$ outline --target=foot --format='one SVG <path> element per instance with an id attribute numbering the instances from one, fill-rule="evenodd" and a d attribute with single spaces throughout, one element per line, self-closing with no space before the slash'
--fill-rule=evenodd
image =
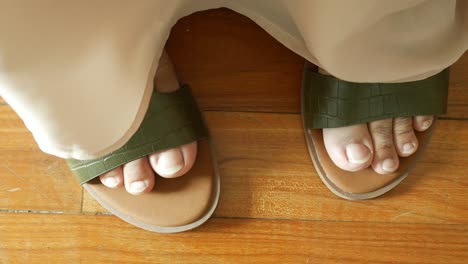
<path id="1" fill-rule="evenodd" d="M 118 188 L 124 186 L 128 193 L 136 195 L 151 191 L 155 185 L 155 175 L 157 174 L 166 178 L 173 178 L 182 176 L 190 170 L 194 163 L 197 151 L 197 142 L 194 142 L 175 148 L 151 154 L 143 158 L 130 162 L 99 176 L 101 182 L 106 186 L 110 188 Z M 164 51 L 161 57 L 154 81 L 156 89 L 161 92 L 173 92 L 179 89 L 179 83 L 176 76 L 172 62 L 165 51 Z"/>
<path id="2" fill-rule="evenodd" d="M 403 117 L 381 120 L 352 126 L 337 128 L 329 128 L 323 129 L 324 144 L 329 155 L 335 165 L 344 170 L 352 172 L 362 170 L 371 166 L 374 171 L 380 174 L 388 174 L 397 170 L 399 165 L 399 157 L 407 157 L 415 153 L 418 147 L 418 141 L 415 135 L 415 131 L 424 131 L 430 128 L 433 122 L 434 116 L 417 116 L 413 117 Z M 318 70 L 323 74 L 328 74 L 325 70 Z"/>
<path id="3" fill-rule="evenodd" d="M 414 117 L 405 117 L 381 120 L 347 127 L 323 129 L 323 135 L 325 146 L 330 157 L 337 167 L 347 171 L 357 171 L 362 170 L 371 166 L 374 171 L 380 174 L 386 174 L 391 173 L 397 170 L 399 165 L 399 157 L 407 157 L 415 153 L 418 147 L 418 141 L 415 135 L 415 131 L 425 131 L 430 127 L 433 121 L 433 116 L 418 116 Z"/>

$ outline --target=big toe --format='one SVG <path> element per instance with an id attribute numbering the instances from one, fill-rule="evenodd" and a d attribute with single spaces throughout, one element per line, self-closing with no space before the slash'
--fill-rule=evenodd
<path id="1" fill-rule="evenodd" d="M 360 124 L 346 127 L 334 128 L 329 128 L 323 129 L 323 136 L 326 149 L 330 157 L 335 164 L 335 165 L 344 170 L 349 171 L 358 171 L 366 168 L 371 164 L 373 155 L 372 150 L 372 141 L 366 124 Z"/>
<path id="2" fill-rule="evenodd" d="M 193 142 L 188 144 L 175 148 L 163 151 L 149 155 L 150 164 L 154 171 L 162 177 L 168 178 L 172 178 L 179 177 L 187 173 L 192 167 L 195 161 L 197 150 L 197 142 Z"/>

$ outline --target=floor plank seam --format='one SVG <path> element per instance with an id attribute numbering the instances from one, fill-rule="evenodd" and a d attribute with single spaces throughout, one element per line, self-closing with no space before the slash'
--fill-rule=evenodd
<path id="1" fill-rule="evenodd" d="M 84 188 L 81 188 L 81 192 L 80 205 L 80 212 L 83 213 L 84 199 Z"/>
<path id="2" fill-rule="evenodd" d="M 36 148 L 17 148 L 11 149 L 13 148 L 8 148 L 0 147 L 0 151 L 38 151 L 38 149 Z"/>
<path id="3" fill-rule="evenodd" d="M 0 209 L 0 213 L 12 213 L 25 214 L 29 213 L 34 214 L 58 214 L 69 215 L 63 211 L 53 210 L 39 210 L 21 209 Z"/>
<path id="4" fill-rule="evenodd" d="M 109 212 L 90 212 L 82 211 L 74 212 L 70 212 L 55 210 L 41 210 L 21 209 L 0 209 L 0 214 L 39 214 L 43 215 L 45 214 L 62 215 L 66 216 L 75 215 L 81 215 L 94 216 L 98 215 L 113 216 L 113 214 Z"/>
<path id="5" fill-rule="evenodd" d="M 265 111 L 247 111 L 249 110 L 241 111 L 237 111 L 226 109 L 204 109 L 201 111 L 206 112 L 219 112 L 228 113 L 249 114 L 265 114 L 286 115 L 301 115 L 301 113 L 299 112 L 277 112 L 271 111 L 273 112 Z M 468 117 L 458 117 L 442 116 L 438 116 L 439 121 L 440 120 L 447 120 L 464 121 L 468 121 Z"/>
<path id="6" fill-rule="evenodd" d="M 468 121 L 468 116 L 467 118 L 459 117 L 461 118 L 455 117 L 439 117 L 437 118 L 441 120 L 445 120 L 452 121 L 450 120 L 461 121 Z"/>
<path id="7" fill-rule="evenodd" d="M 298 222 L 313 223 L 311 222 L 320 223 L 331 223 L 364 224 L 376 224 L 399 225 L 421 225 L 444 226 L 457 226 L 464 227 L 468 226 L 468 223 L 432 223 L 410 222 L 394 222 L 372 221 L 360 221 L 338 220 L 323 220 L 305 219 L 297 218 L 299 219 L 281 218 L 260 218 L 238 217 L 233 217 L 215 216 L 210 219 L 240 220 L 272 221 Z M 115 216 L 109 212 L 80 212 L 76 213 L 53 210 L 24 210 L 4 209 L 0 209 L 0 213 L 32 214 L 39 214 L 41 215 L 48 214 L 70 216 L 74 215 L 91 216 Z M 116 220 L 121 221 L 117 217 Z"/>
<path id="8" fill-rule="evenodd" d="M 291 112 L 286 111 L 282 112 L 268 111 L 261 111 L 255 110 L 257 111 L 251 111 L 247 110 L 239 111 L 227 109 L 202 109 L 203 112 L 218 112 L 233 113 L 237 113 L 241 114 L 244 113 L 249 114 L 253 113 L 260 114 L 270 114 L 289 115 L 299 115 L 302 113 L 298 112 Z"/>
<path id="9" fill-rule="evenodd" d="M 307 219 L 299 218 L 295 219 L 283 218 L 258 218 L 238 217 L 234 217 L 216 216 L 211 219 L 244 220 L 251 220 L 274 221 L 281 221 L 304 222 L 312 222 L 335 223 L 345 223 L 368 224 L 383 224 L 406 225 L 426 225 L 461 226 L 468 226 L 468 223 L 433 223 L 427 222 L 429 223 L 415 222 L 396 222 L 374 221 L 361 221 L 339 220 L 321 220 Z"/>
<path id="10" fill-rule="evenodd" d="M 227 109 L 202 109 L 203 112 L 216 112 L 237 113 L 250 113 L 267 114 L 288 115 L 299 115 L 302 113 L 298 112 L 286 111 L 281 112 L 269 111 L 247 111 L 249 110 L 242 111 L 238 111 Z M 453 120 L 464 121 L 468 121 L 468 117 L 459 117 L 441 116 L 443 117 L 438 117 L 438 119 L 443 120 Z M 6 103 L 0 103 L 0 107 L 3 106 L 10 106 Z"/>
<path id="11" fill-rule="evenodd" d="M 81 215 L 94 216 L 115 216 L 110 212 L 91 212 L 83 211 L 82 210 Z"/>

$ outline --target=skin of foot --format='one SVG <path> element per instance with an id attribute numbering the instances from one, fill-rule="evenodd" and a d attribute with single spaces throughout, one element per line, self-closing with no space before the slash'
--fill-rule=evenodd
<path id="1" fill-rule="evenodd" d="M 399 165 L 399 157 L 407 157 L 415 153 L 418 147 L 418 141 L 415 135 L 415 131 L 425 131 L 430 127 L 433 121 L 433 116 L 417 116 L 415 117 L 404 117 L 374 121 L 369 123 L 337 128 L 329 128 L 323 129 L 323 136 L 326 149 L 330 157 L 337 167 L 347 171 L 359 171 L 371 166 L 374 171 L 380 174 L 386 174 L 391 173 L 397 170 Z"/>
<path id="2" fill-rule="evenodd" d="M 393 118 L 375 121 L 363 124 L 337 128 L 327 128 L 323 129 L 323 136 L 326 149 L 332 161 L 340 168 L 347 171 L 359 171 L 371 167 L 377 173 L 382 175 L 392 173 L 398 169 L 400 157 L 407 157 L 415 153 L 418 147 L 418 141 L 415 135 L 415 131 L 425 131 L 432 125 L 434 116 L 416 116 L 414 117 L 403 117 Z M 318 70 L 323 74 L 329 74 L 323 70 Z"/>
<path id="3" fill-rule="evenodd" d="M 154 178 L 156 174 L 166 178 L 173 178 L 182 176 L 190 170 L 194 163 L 197 152 L 197 142 L 193 142 L 176 148 L 174 148 L 151 154 L 143 158 L 127 163 L 99 176 L 101 182 L 106 186 L 110 188 L 121 188 L 123 185 L 129 194 L 138 195 L 146 192 L 150 192 L 157 183 Z M 158 91 L 168 93 L 176 91 L 180 86 L 172 63 L 166 51 L 163 51 L 156 74 L 154 79 L 155 87 Z"/>

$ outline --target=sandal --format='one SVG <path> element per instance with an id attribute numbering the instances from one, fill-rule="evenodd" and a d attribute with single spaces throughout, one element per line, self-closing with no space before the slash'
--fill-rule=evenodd
<path id="1" fill-rule="evenodd" d="M 154 89 L 147 112 L 138 130 L 123 147 L 103 157 L 92 160 L 67 160 L 69 166 L 85 189 L 104 207 L 118 217 L 131 224 L 146 230 L 163 233 L 171 233 L 180 232 L 192 229 L 207 221 L 214 211 L 218 202 L 220 190 L 220 179 L 217 164 L 214 159 L 214 151 L 200 112 L 188 86 L 183 86 L 178 90 L 172 93 L 161 93 Z M 130 195 L 123 187 L 115 189 L 109 188 L 100 183 L 98 176 L 119 166 L 152 153 L 190 143 L 199 139 L 197 159 L 192 169 L 184 176 L 172 179 L 163 178 L 156 175 L 156 186 L 151 192 L 138 195 Z"/>
<path id="2" fill-rule="evenodd" d="M 413 155 L 400 159 L 400 165 L 397 171 L 383 176 L 373 171 L 371 167 L 357 172 L 348 172 L 337 167 L 330 158 L 325 148 L 322 133 L 322 128 L 330 128 L 354 125 L 382 119 L 398 117 L 424 115 L 438 115 L 446 112 L 449 76 L 448 69 L 424 80 L 400 83 L 356 83 L 340 80 L 330 76 L 317 73 L 313 65 L 306 63 L 304 71 L 302 87 L 302 116 L 305 135 L 310 155 L 316 170 L 324 184 L 336 195 L 345 199 L 352 200 L 370 199 L 382 195 L 395 187 L 406 178 L 423 152 L 431 137 L 435 124 L 423 132 L 415 132 L 419 142 L 419 148 Z"/>

